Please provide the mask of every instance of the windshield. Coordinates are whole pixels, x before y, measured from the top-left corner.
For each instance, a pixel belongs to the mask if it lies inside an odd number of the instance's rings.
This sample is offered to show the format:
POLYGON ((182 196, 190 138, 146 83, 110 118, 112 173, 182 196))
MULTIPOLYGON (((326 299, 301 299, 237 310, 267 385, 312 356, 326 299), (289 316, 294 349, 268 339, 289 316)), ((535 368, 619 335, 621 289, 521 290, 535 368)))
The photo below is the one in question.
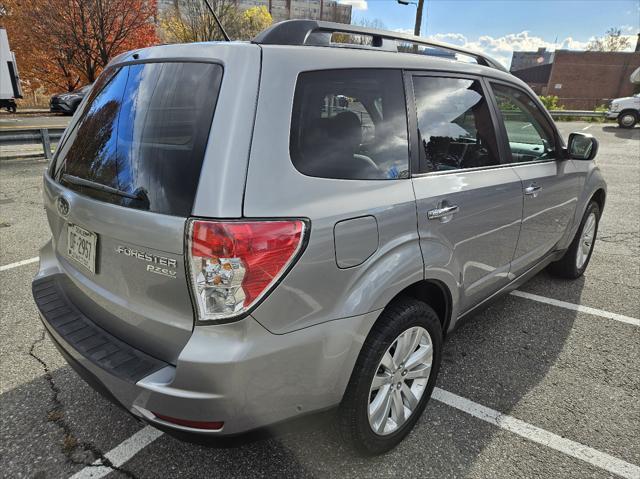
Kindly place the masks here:
POLYGON ((160 62, 133 64, 109 69, 103 73, 89 95, 86 107, 77 125, 55 157, 54 178, 66 187, 93 198, 118 205, 178 216, 189 216, 192 207, 222 76, 222 66, 213 63, 160 62))

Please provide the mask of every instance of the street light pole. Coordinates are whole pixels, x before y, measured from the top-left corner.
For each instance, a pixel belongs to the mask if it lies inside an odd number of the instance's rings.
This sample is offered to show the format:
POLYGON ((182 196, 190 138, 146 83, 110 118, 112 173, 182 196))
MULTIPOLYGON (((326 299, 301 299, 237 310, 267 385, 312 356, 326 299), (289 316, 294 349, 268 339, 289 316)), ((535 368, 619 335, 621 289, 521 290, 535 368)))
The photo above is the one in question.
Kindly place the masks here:
POLYGON ((423 8, 424 4, 424 0, 418 0, 416 14, 414 33, 415 36, 420 36, 421 25, 422 21, 423 8))
POLYGON ((412 5, 416 5, 417 9, 416 11, 416 15, 414 31, 414 36, 420 36, 421 27, 423 11, 424 4, 425 0, 416 0, 418 1, 410 0, 397 0, 397 3, 405 6, 412 5))

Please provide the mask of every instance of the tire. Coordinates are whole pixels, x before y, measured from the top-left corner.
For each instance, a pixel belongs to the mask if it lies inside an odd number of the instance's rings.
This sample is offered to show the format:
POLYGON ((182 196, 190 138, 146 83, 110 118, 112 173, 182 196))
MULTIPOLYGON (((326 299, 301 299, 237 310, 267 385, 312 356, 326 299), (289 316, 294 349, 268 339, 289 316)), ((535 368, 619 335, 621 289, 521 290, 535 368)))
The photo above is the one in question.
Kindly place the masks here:
POLYGON ((561 259, 553 263, 549 267, 549 271, 555 276, 567 279, 576 279, 582 276, 588 265, 592 254, 597 235, 598 227, 601 213, 598 205, 595 201, 591 201, 588 206, 584 214, 577 232, 570 246, 561 259), (591 216, 595 222, 590 233, 587 230, 587 236, 583 237, 586 228, 591 230, 591 216), (590 242, 586 253, 586 241, 590 242))
POLYGON ((621 128, 629 128, 629 129, 634 127, 638 121, 638 113, 631 110, 622 111, 618 116, 617 120, 618 124, 621 128))
POLYGON ((408 435, 421 415, 432 393, 440 366, 442 350, 442 330, 439 318, 432 308, 422 302, 409 298, 399 298, 388 305, 382 313, 366 339, 356 363, 338 412, 338 426, 341 437, 358 452, 364 455, 376 455, 391 450, 408 435), (382 363, 384 356, 386 364, 390 354, 395 361, 401 357, 410 358, 415 365, 406 368, 401 364, 392 366, 401 366, 392 376, 382 363), (373 378, 386 382, 374 391, 373 378), (402 410, 405 421, 392 419, 402 417, 394 412, 402 410), (403 333, 403 339, 405 347, 396 342, 403 333), (379 414, 369 414, 370 407, 379 414), (372 423, 377 425, 378 432, 374 431, 372 423), (373 408, 374 403, 382 406, 377 409, 373 408), (417 346, 412 352, 409 344, 417 346), (429 357, 428 339, 431 345, 429 357), (431 368, 427 366, 430 358, 431 368), (398 397, 401 403, 395 402, 398 397), (407 396, 407 388, 411 394, 407 396))

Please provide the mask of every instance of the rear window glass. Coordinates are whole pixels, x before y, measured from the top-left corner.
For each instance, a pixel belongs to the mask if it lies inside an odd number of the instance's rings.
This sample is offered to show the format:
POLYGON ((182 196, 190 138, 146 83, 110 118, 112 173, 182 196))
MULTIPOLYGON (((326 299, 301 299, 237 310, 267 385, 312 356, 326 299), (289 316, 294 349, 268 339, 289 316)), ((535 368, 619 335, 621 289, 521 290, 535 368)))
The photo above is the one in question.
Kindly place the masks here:
POLYGON ((356 70, 332 70, 303 73, 299 75, 294 98, 290 144, 291 157, 295 167, 302 173, 310 176, 341 179, 395 179, 408 177, 408 150, 406 106, 401 72, 392 70, 360 69, 356 70))
POLYGON ((91 92, 78 124, 57 153, 54 177, 64 186, 96 199, 122 206, 136 208, 169 215, 188 216, 191 212, 222 77, 222 66, 209 63, 164 62, 133 64, 109 69, 101 75, 91 92))

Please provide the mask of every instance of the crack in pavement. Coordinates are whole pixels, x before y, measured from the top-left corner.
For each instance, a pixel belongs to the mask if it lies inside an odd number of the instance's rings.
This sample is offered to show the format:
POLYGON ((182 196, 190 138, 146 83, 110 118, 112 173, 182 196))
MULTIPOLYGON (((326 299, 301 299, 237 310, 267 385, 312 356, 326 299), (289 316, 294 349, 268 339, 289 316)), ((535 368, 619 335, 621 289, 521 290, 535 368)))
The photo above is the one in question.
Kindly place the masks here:
POLYGON ((636 236, 640 237, 640 231, 623 231, 621 232, 617 232, 599 236, 598 239, 605 242, 610 243, 623 243, 629 239, 635 239, 636 236))
POLYGON ((36 346, 44 341, 46 333, 42 329, 41 336, 34 341, 29 350, 29 355, 37 361, 42 367, 44 371, 44 376, 52 393, 51 400, 53 405, 47 412, 47 421, 52 422, 60 429, 63 434, 62 452, 69 463, 86 467, 107 467, 124 475, 132 479, 136 479, 135 473, 115 465, 108 459, 100 449, 90 442, 80 441, 74 434, 70 426, 64 419, 64 405, 59 397, 60 390, 54 381, 50 370, 46 362, 35 353, 36 346), (79 448, 84 452, 88 452, 92 454, 94 458, 89 462, 77 459, 71 456, 79 448), (95 460, 99 460, 101 464, 94 464, 95 460))

